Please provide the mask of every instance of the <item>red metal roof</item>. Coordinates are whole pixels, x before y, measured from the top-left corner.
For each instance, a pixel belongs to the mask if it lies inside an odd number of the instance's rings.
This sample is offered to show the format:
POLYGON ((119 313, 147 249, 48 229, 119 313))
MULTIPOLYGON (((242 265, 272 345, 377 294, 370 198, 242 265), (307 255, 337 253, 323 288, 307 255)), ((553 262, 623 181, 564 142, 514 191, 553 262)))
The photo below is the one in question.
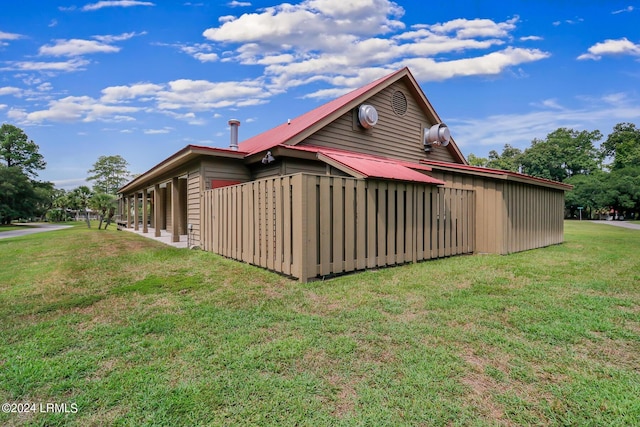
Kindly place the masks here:
POLYGON ((422 173, 417 170, 428 171, 432 170, 429 166, 415 162, 411 162, 380 157, 359 153, 313 146, 281 146, 279 147, 293 150, 311 152, 317 153, 320 160, 324 160, 328 159, 366 178, 372 178, 385 179, 424 183, 434 185, 444 185, 444 182, 422 173))
POLYGON ((250 154, 254 154, 258 152, 270 149, 281 144, 285 144, 297 135, 302 133, 347 105, 381 84, 386 81, 391 80, 399 74, 408 72, 408 68, 404 68, 379 79, 367 85, 352 91, 315 109, 293 119, 288 123, 282 124, 244 141, 239 144, 239 149, 250 154))

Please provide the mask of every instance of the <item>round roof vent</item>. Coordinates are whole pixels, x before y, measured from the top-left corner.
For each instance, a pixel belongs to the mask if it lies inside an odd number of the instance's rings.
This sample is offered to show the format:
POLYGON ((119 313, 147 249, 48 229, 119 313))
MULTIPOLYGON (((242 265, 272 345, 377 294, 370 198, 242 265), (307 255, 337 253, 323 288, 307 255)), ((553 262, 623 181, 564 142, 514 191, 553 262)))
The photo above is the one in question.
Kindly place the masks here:
POLYGON ((392 106, 393 110, 397 115, 402 116, 407 112, 408 102, 406 97, 403 92, 399 91, 395 91, 392 96, 392 106))
POLYGON ((364 104, 359 107, 358 112, 358 118, 360 125, 366 129, 369 129, 376 125, 378 120, 378 114, 376 108, 368 104, 364 104))
POLYGON ((425 145, 429 145, 433 144, 437 145, 446 146, 449 144, 451 138, 449 129, 445 123, 441 123, 431 126, 427 131, 425 128, 424 143, 425 145))

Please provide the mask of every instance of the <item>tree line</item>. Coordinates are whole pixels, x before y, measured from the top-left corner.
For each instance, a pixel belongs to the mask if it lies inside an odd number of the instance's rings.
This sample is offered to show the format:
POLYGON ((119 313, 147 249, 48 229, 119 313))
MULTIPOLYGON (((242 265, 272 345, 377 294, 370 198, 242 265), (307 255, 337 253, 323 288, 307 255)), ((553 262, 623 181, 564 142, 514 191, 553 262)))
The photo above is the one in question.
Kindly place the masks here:
POLYGON ((129 180, 128 163, 120 156, 100 156, 88 173, 87 180, 93 182, 93 188, 83 185, 69 191, 55 188, 54 183, 37 180, 38 172, 45 169, 46 164, 37 144, 29 138, 23 130, 11 124, 3 124, 0 128, 0 224, 9 224, 15 220, 45 219, 56 222, 84 217, 90 228, 89 212, 94 212, 100 218, 99 229, 106 219, 105 230, 116 212, 116 190, 129 180))
POLYGON ((560 128, 548 134, 545 139, 534 139, 529 147, 523 151, 506 143, 500 154, 494 150, 490 151, 487 158, 478 157, 473 154, 468 155, 469 163, 475 166, 509 170, 573 185, 574 189, 565 195, 565 206, 568 217, 578 217, 580 208, 584 211, 584 216, 591 218, 601 218, 612 215, 616 218, 636 219, 640 217, 640 130, 632 123, 617 123, 605 140, 600 130, 588 131, 578 131, 566 128, 560 128))

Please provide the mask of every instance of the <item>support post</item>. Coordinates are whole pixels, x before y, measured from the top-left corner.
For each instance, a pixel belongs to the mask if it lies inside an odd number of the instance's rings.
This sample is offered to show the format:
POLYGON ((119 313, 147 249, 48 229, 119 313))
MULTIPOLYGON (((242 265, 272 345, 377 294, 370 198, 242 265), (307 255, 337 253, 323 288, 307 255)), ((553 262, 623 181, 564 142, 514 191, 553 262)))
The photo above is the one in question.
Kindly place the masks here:
POLYGON ((178 177, 173 177, 171 185, 171 198, 172 232, 172 242, 179 242, 180 240, 179 227, 180 229, 179 196, 179 186, 178 177))
POLYGON ((137 231, 139 230, 139 192, 134 193, 134 230, 137 231))
POLYGON ((126 197, 125 209, 126 207, 126 214, 127 228, 131 228, 131 197, 132 196, 128 195, 126 197))
POLYGON ((161 231, 162 223, 160 214, 163 213, 163 207, 161 197, 160 185, 155 183, 154 190, 154 208, 153 212, 154 216, 154 226, 155 230, 154 234, 156 238, 161 236, 161 231))
POLYGON ((142 196, 142 213, 143 219, 142 217, 143 227, 143 233, 148 233, 148 220, 147 222, 148 216, 148 191, 146 187, 143 191, 142 196))

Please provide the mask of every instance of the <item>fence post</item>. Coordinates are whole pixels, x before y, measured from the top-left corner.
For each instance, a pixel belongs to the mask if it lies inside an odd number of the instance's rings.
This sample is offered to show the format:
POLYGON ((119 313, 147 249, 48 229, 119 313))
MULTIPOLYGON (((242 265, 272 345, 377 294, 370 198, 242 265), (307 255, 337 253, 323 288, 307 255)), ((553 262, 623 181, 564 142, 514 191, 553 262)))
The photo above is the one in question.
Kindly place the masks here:
POLYGON ((309 277, 308 263, 307 254, 308 256, 307 241, 307 199, 306 188, 307 176, 303 174, 298 174, 292 177, 293 195, 293 206, 299 206, 300 210, 294 215, 292 220, 293 224, 293 269, 294 275, 298 277, 299 281, 303 283, 307 282, 309 277))

